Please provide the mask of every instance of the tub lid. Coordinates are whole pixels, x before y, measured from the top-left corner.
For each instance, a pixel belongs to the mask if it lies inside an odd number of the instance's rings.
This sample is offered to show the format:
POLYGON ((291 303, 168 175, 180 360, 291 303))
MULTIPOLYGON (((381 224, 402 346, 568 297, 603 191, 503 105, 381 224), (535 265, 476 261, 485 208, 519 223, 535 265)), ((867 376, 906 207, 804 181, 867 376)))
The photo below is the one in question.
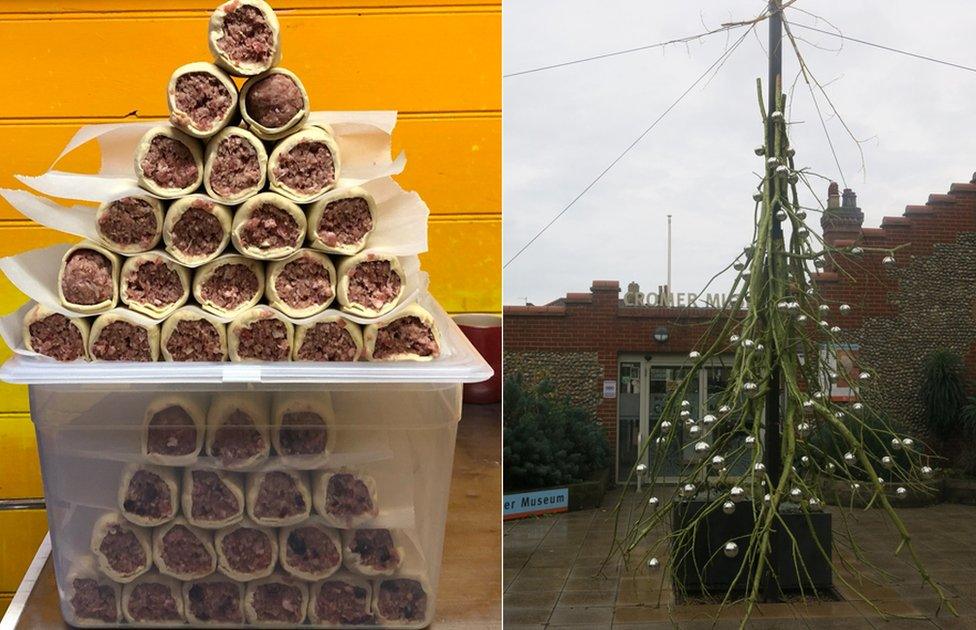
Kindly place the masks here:
POLYGON ((427 362, 397 361, 393 362, 317 363, 308 362, 228 363, 156 362, 152 363, 116 362, 85 362, 61 363, 42 357, 16 355, 0 366, 0 380, 16 384, 110 385, 114 384, 245 383, 313 384, 338 383, 382 384, 386 383, 433 384, 456 384, 482 382, 493 376, 493 370, 437 302, 427 294, 418 300, 434 317, 442 336, 443 352, 440 358, 427 362))

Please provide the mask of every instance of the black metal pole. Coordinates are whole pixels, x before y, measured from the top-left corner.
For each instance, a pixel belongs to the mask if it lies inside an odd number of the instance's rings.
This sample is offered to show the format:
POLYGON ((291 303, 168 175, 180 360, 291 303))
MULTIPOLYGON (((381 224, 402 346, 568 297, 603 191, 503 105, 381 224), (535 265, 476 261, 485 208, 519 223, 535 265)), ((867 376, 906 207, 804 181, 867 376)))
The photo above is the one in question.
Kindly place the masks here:
MULTIPOLYGON (((770 493, 782 474, 780 387, 780 367, 775 348, 770 348, 771 361, 768 388, 765 404, 765 422, 764 457, 770 493)), ((769 0, 769 42, 768 110, 766 136, 766 157, 776 155, 775 140, 775 124, 771 113, 779 109, 779 99, 782 71, 782 17, 781 0, 769 0)), ((772 298, 773 286, 776 281, 776 257, 778 250, 776 244, 783 241, 782 225, 775 215, 774 206, 772 221, 772 245, 768 251, 767 258, 769 286, 767 290, 772 298)), ((775 601, 778 597, 776 580, 767 572, 763 597, 768 601, 775 601)), ((767 185, 771 193, 770 201, 775 207, 775 193, 776 189, 774 168, 767 167, 767 185)))

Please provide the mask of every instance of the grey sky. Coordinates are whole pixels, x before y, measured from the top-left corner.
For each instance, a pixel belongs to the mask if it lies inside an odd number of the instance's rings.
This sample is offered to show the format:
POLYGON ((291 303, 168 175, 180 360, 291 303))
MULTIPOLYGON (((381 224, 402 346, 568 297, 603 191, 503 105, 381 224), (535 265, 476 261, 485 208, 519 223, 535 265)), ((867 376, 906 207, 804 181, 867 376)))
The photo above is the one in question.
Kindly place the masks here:
MULTIPOLYGON (((763 141, 754 80, 766 76, 766 26, 762 23, 707 85, 700 85, 619 164, 504 272, 504 304, 544 303, 571 291, 587 291, 593 279, 638 280, 646 291, 666 281, 665 215, 673 214, 673 290, 694 292, 749 241, 753 208, 751 198, 762 163, 751 151, 763 141)), ((504 80, 504 257, 506 262, 711 64, 742 31, 732 31, 694 43, 611 58, 504 80)), ((872 139, 863 146, 867 172, 859 172, 859 154, 836 120, 827 120, 848 185, 856 190, 868 226, 877 226, 884 215, 900 215, 906 204, 923 204, 929 193, 946 192, 951 182, 969 181, 976 166, 976 134, 971 131, 976 102, 976 74, 845 42, 839 52, 819 50, 801 42, 801 51, 820 80, 856 136, 872 139)), ((688 2, 561 0, 506 0, 504 7, 504 67, 506 73, 698 33, 727 21, 755 17, 766 2, 721 0, 688 2)), ((828 18, 847 35, 971 66, 976 65, 972 34, 976 8, 971 2, 799 0, 795 6, 828 18)), ((797 85, 793 106, 792 145, 797 149, 797 163, 841 181, 808 92, 802 81, 797 85)), ((838 39, 803 31, 811 43, 836 49, 838 39)), ((783 79, 791 83, 799 66, 788 48, 783 79)), ((786 18, 824 28, 813 18, 791 10, 786 18)), ((826 182, 817 191, 825 198, 826 182)))

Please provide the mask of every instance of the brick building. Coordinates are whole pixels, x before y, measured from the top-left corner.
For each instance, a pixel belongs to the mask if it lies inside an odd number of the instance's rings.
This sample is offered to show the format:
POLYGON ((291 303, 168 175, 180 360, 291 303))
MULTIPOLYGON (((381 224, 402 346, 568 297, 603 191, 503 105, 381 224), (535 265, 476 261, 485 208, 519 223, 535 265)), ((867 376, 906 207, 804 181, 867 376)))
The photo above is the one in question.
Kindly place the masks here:
MULTIPOLYGON (((972 182, 952 184, 947 194, 932 194, 924 205, 907 205, 902 216, 885 216, 879 228, 866 227, 854 193, 831 185, 828 195, 828 208, 821 218, 824 241, 838 248, 860 245, 866 251, 859 256, 837 255, 814 277, 828 303, 847 303, 855 308, 848 316, 832 312, 832 322, 844 328, 847 346, 878 373, 871 401, 908 431, 924 438, 929 437, 920 398, 922 365, 933 349, 951 349, 964 357, 970 381, 976 384, 976 176, 972 182), (895 250, 896 265, 885 269, 880 262, 888 250, 895 250)), ((606 428, 613 451, 618 477, 627 473, 637 457, 637 442, 655 420, 668 388, 688 365, 687 353, 694 348, 717 311, 713 308, 675 308, 658 294, 639 296, 639 288, 632 282, 622 296, 619 281, 594 281, 588 293, 571 293, 545 306, 505 306, 505 371, 522 374, 530 381, 546 378, 578 404, 594 410, 606 428)), ((691 392, 692 404, 699 408, 725 385, 726 371, 722 357, 699 373, 697 392, 691 392)))

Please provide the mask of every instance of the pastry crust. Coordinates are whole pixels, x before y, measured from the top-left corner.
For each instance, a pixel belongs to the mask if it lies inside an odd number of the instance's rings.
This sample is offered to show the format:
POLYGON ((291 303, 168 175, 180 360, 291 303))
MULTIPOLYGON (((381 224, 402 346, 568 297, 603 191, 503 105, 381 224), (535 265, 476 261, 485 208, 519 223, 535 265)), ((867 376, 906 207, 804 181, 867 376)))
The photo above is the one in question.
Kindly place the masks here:
POLYGON ((237 88, 232 79, 216 65, 208 62, 193 62, 179 67, 172 73, 167 90, 167 96, 171 123, 193 137, 202 138, 211 137, 229 124, 237 111, 238 101, 238 95, 237 88), (198 127, 187 112, 182 111, 176 101, 176 88, 178 79, 182 76, 191 73, 202 73, 207 74, 217 79, 230 95, 230 104, 220 117, 216 118, 211 124, 205 128, 198 127))
MULTIPOLYGON (((41 354, 34 346, 32 342, 32 336, 30 330, 31 325, 58 313, 40 304, 35 304, 26 314, 22 323, 22 337, 24 345, 27 350, 41 354)), ((67 317, 67 319, 79 332, 81 336, 83 348, 83 355, 78 360, 90 360, 88 348, 89 342, 90 326, 87 320, 80 318, 67 317)))
POLYGON ((319 317, 314 322, 297 326, 296 331, 293 360, 298 361, 306 360, 300 357, 301 350, 306 338, 310 331, 314 329, 317 324, 324 323, 340 323, 349 334, 356 348, 356 353, 352 361, 358 361, 364 354, 364 344, 362 331, 359 325, 354 322, 350 321, 339 315, 319 317))
POLYGON ((169 342, 179 323, 185 321, 205 321, 211 324, 217 332, 222 356, 219 361, 227 361, 227 346, 226 325, 215 316, 189 309, 184 307, 175 311, 162 323, 160 351, 165 361, 176 361, 168 347, 169 342))
POLYGON ((104 246, 113 251, 125 255, 139 253, 151 250, 158 244, 162 233, 164 218, 164 209, 160 200, 148 195, 129 195, 123 197, 104 202, 96 209, 95 222, 95 228, 104 246), (150 205, 156 224, 156 229, 153 237, 147 245, 126 245, 114 241, 102 231, 101 220, 114 203, 130 197, 135 198, 150 205))
POLYGON ((141 454, 152 463, 168 466, 183 466, 195 463, 203 445, 205 434, 205 410, 190 396, 173 393, 160 396, 152 400, 146 409, 142 425, 141 438, 141 454), (157 414, 171 407, 177 407, 183 410, 191 420, 195 431, 195 448, 189 453, 178 455, 169 455, 156 451, 150 452, 149 443, 150 424, 157 414))
POLYGON ((296 524, 306 520, 311 512, 312 502, 308 479, 305 474, 297 471, 282 469, 249 473, 246 478, 246 501, 248 517, 257 524, 266 527, 282 527, 296 524), (277 516, 270 514, 258 514, 258 505, 261 498, 262 488, 270 476, 273 478, 284 475, 288 477, 301 500, 302 505, 301 510, 294 514, 286 516, 277 516))
POLYGON ((343 547, 342 551, 343 561, 345 568, 355 573, 369 577, 394 575, 402 566, 405 553, 401 534, 396 530, 381 528, 374 529, 366 528, 348 529, 342 530, 343 547), (355 542, 356 536, 359 531, 380 532, 389 532, 397 556, 393 565, 385 569, 379 569, 365 564, 360 554, 352 548, 355 542))
POLYGON ((209 468, 187 468, 183 473, 182 494, 182 506, 183 516, 191 525, 203 529, 218 529, 238 523, 244 518, 245 502, 242 481, 239 475, 209 468), (213 474, 231 494, 238 504, 235 512, 220 520, 204 518, 194 510, 193 485, 194 473, 213 474))
POLYGON ((261 617, 255 608, 255 599, 260 587, 270 584, 281 584, 298 589, 301 597, 301 603, 298 612, 300 617, 296 624, 302 624, 306 618, 309 598, 307 585, 303 582, 288 575, 275 573, 270 576, 249 582, 246 587, 244 604, 246 617, 249 623, 258 625, 262 627, 295 627, 296 623, 291 621, 280 621, 261 617))
POLYGON ((439 357, 443 346, 443 341, 438 327, 432 315, 425 309, 418 304, 412 303, 407 305, 395 316, 383 322, 369 324, 365 326, 363 334, 367 359, 373 361, 430 361, 439 357), (374 357, 378 334, 384 328, 405 317, 416 317, 430 329, 437 347, 437 351, 428 355, 421 355, 415 352, 401 352, 381 358, 374 357))
POLYGON ((220 317, 234 317, 247 311, 259 303, 262 298, 265 284, 265 276, 264 265, 259 261, 233 254, 225 254, 197 269, 194 274, 193 281, 193 296, 203 309, 220 317), (214 274, 221 267, 232 264, 245 266, 253 273, 257 280, 254 295, 249 299, 232 309, 225 308, 204 297, 203 292, 204 285, 214 274))
POLYGON ((132 310, 139 312, 156 319, 163 319, 185 304, 189 298, 191 281, 189 272, 186 267, 172 261, 157 252, 149 252, 135 255, 127 259, 123 265, 120 274, 120 295, 122 302, 132 310), (130 281, 141 265, 147 263, 162 263, 171 271, 177 274, 182 290, 181 297, 174 302, 160 306, 147 302, 137 300, 130 295, 130 281))
POLYGON ((378 623, 383 626, 394 627, 425 627, 430 623, 433 610, 433 591, 425 574, 414 572, 410 572, 392 577, 385 577, 375 580, 372 596, 372 610, 378 623), (380 604, 386 586, 400 586, 404 583, 422 589, 426 601, 422 615, 414 615, 410 617, 403 617, 389 618, 383 615, 380 604))
POLYGON ((241 205, 234 215, 231 233, 231 239, 236 250, 246 256, 260 260, 274 260, 283 258, 297 251, 301 246, 305 238, 307 223, 306 216, 300 207, 293 202, 275 193, 265 192, 253 196, 241 205), (257 246, 243 243, 241 233, 246 227, 246 223, 253 213, 266 204, 270 205, 287 213, 296 223, 298 230, 293 242, 282 246, 262 248, 257 246))
POLYGON ((124 586, 122 590, 122 609, 125 619, 130 623, 137 624, 141 627, 172 627, 183 623, 185 618, 181 584, 176 580, 170 577, 154 573, 150 573, 142 576, 124 586), (168 588, 173 599, 177 614, 176 618, 169 618, 157 621, 152 621, 136 618, 130 608, 131 599, 138 586, 147 584, 160 584, 168 588))
POLYGON ((326 521, 320 517, 312 516, 306 521, 278 530, 279 562, 281 568, 290 574, 302 580, 311 581, 324 579, 333 575, 342 568, 342 541, 339 532, 328 525, 326 521), (334 565, 325 568, 321 571, 311 572, 294 565, 289 559, 289 539, 292 533, 303 528, 313 528, 321 532, 334 546, 337 556, 337 561, 334 565))
POLYGON ((292 133, 300 127, 307 121, 310 111, 310 104, 307 91, 299 78, 291 71, 281 67, 274 67, 248 79, 242 86, 240 94, 240 109, 242 118, 252 132, 263 140, 269 141, 278 140, 292 133), (303 97, 303 106, 288 122, 276 127, 267 127, 257 122, 248 111, 247 102, 248 93, 259 83, 273 74, 280 74, 286 76, 293 81, 303 97))
POLYGON ((341 161, 338 144, 330 133, 320 126, 309 125, 281 140, 275 147, 269 157, 267 170, 270 190, 288 198, 297 203, 308 203, 335 187, 340 175, 341 161), (313 190, 300 190, 285 184, 277 172, 282 158, 301 143, 311 143, 325 145, 331 155, 333 166, 332 180, 313 190))
POLYGON ((122 621, 122 589, 120 584, 112 581, 97 570, 95 562, 91 556, 86 555, 74 558, 68 571, 63 589, 64 593, 62 609, 70 613, 65 615, 66 619, 72 626, 81 627, 101 627, 109 623, 117 623, 122 621), (76 611, 74 601, 76 597, 83 597, 77 591, 76 582, 80 580, 91 580, 95 582, 98 588, 110 588, 113 595, 114 603, 114 617, 110 620, 79 616, 76 611))
MULTIPOLYGON (((310 395, 294 392, 280 392, 275 395, 272 405, 272 420, 271 439, 276 452, 284 465, 304 470, 319 468, 328 461, 335 446, 336 419, 330 396, 326 391, 310 395), (290 452, 289 440, 282 441, 282 432, 288 435, 289 428, 282 429, 286 414, 306 414, 307 412, 321 418, 324 432, 324 445, 320 452, 307 454, 290 452)), ((299 424, 297 439, 305 445, 312 439, 309 435, 301 435, 309 429, 299 424)))
POLYGON ((277 539, 273 530, 256 524, 248 519, 245 519, 239 523, 219 530, 215 533, 214 544, 218 561, 218 570, 223 574, 235 580, 243 582, 263 578, 271 575, 274 571, 279 553, 277 539), (232 565, 232 561, 228 558, 224 547, 226 538, 232 534, 243 529, 252 530, 259 533, 267 539, 271 550, 270 559, 267 565, 251 572, 245 572, 235 569, 232 565))
POLYGON ((348 469, 324 470, 313 473, 313 503, 316 511, 327 525, 340 529, 353 529, 367 526, 378 514, 378 500, 375 480, 369 475, 348 469), (332 513, 328 510, 329 500, 329 482, 335 475, 352 475, 356 481, 364 484, 369 496, 369 506, 360 514, 344 516, 332 513))
POLYGON ((214 396, 207 414, 207 438, 206 445, 208 455, 216 458, 221 467, 234 470, 246 469, 262 462, 268 458, 270 451, 268 401, 264 396, 227 394, 214 396), (218 443, 219 431, 226 425, 228 420, 239 413, 250 419, 253 424, 244 426, 257 432, 258 438, 258 447, 254 453, 247 457, 240 457, 216 451, 223 446, 218 443))
POLYGON ((376 223, 376 202, 372 195, 363 188, 357 186, 331 191, 317 201, 310 207, 308 221, 308 238, 311 247, 330 253, 344 255, 353 255, 364 249, 376 223), (327 207, 331 204, 346 199, 361 199, 365 201, 371 220, 372 227, 357 241, 350 243, 338 243, 331 245, 327 244, 319 232, 318 228, 327 207))
POLYGON ((90 543, 90 547, 97 561, 99 570, 114 581, 122 583, 130 582, 148 571, 152 565, 152 551, 150 539, 150 531, 132 524, 117 512, 110 512, 105 514, 97 520, 93 528, 90 543), (100 548, 105 537, 112 530, 132 533, 144 553, 144 561, 131 570, 125 571, 113 567, 109 559, 100 548))
POLYGON ((217 559, 213 544, 213 532, 194 526, 183 516, 179 516, 168 523, 156 528, 153 532, 153 558, 156 566, 160 573, 170 576, 179 580, 190 580, 199 579, 213 574, 216 569, 217 559), (177 526, 181 526, 194 535, 210 556, 208 570, 195 573, 186 571, 181 571, 177 568, 169 565, 165 559, 164 548, 166 535, 177 526))
POLYGON ((165 126, 158 126, 152 128, 143 135, 136 149, 134 161, 135 173, 140 186, 151 193, 163 198, 170 199, 183 196, 192 193, 200 186, 203 176, 203 158, 202 151, 199 141, 185 133, 173 127, 165 126), (163 187, 145 175, 141 162, 149 150, 153 139, 158 136, 167 137, 183 144, 189 151, 196 167, 196 176, 191 184, 180 188, 170 187, 163 187))
POLYGON ((124 517, 131 522, 142 527, 153 527, 167 522, 173 519, 178 513, 181 499, 179 484, 174 469, 165 467, 137 464, 130 464, 123 471, 117 497, 118 508, 124 517), (163 483, 169 494, 169 509, 157 516, 140 514, 130 506, 127 498, 134 476, 140 472, 153 476, 163 483))
POLYGON ((92 323, 89 340, 89 351, 92 361, 106 361, 110 359, 99 359, 93 350, 103 329, 112 323, 119 321, 123 321, 137 327, 147 330, 150 356, 149 361, 158 361, 159 353, 159 326, 155 324, 148 325, 139 320, 136 315, 123 310, 117 310, 99 315, 92 323))
POLYGON ((327 625, 333 627, 347 627, 340 620, 324 619, 318 615, 318 600, 321 596, 321 588, 328 583, 335 582, 346 584, 358 589, 365 591, 363 600, 362 619, 370 618, 368 622, 360 621, 353 625, 368 625, 372 623, 372 610, 373 589, 370 581, 362 577, 346 571, 340 571, 328 578, 315 582, 310 588, 310 601, 308 611, 309 621, 316 625, 327 625))
POLYGON ((338 277, 336 294, 337 300, 343 311, 365 317, 378 317, 394 309, 402 298, 406 287, 407 279, 398 257, 390 254, 371 252, 361 252, 361 253, 345 258, 340 262, 337 268, 338 277), (395 298, 383 304, 380 308, 376 308, 351 301, 349 297, 350 275, 360 263, 385 260, 390 263, 391 270, 400 277, 400 288, 395 298))
POLYGON ((116 307, 119 299, 119 279, 120 259, 115 253, 100 245, 87 240, 76 244, 67 251, 62 258, 57 281, 58 285, 58 295, 61 305, 70 310, 84 314, 93 314, 102 313, 116 307), (86 305, 73 303, 66 299, 62 287, 62 282, 66 264, 71 255, 80 250, 92 250, 106 257, 111 266, 113 289, 111 298, 95 304, 86 305))
POLYGON ((219 202, 230 205, 238 204, 260 191, 266 183, 268 166, 268 156, 263 143, 254 134, 240 127, 227 127, 214 136, 208 143, 205 151, 204 174, 203 182, 208 195, 219 202), (255 151, 260 171, 259 182, 232 195, 223 195, 214 190, 211 179, 219 145, 224 141, 233 137, 239 137, 249 144, 255 151))
POLYGON ((242 628, 245 619, 243 609, 244 591, 244 585, 234 580, 219 574, 215 574, 199 580, 184 582, 182 588, 185 610, 187 621, 192 627, 213 627, 242 628), (224 621, 213 621, 209 619, 200 619, 194 612, 193 589, 198 586, 204 587, 213 584, 230 584, 236 592, 237 608, 234 620, 224 621))
POLYGON ((259 359, 240 356, 240 339, 242 332, 256 322, 270 319, 274 319, 283 323, 286 333, 286 339, 288 347, 286 357, 281 361, 290 361, 294 346, 294 325, 276 310, 266 306, 257 306, 237 316, 228 326, 228 343, 229 355, 232 362, 258 361, 259 359))
POLYGON ((186 265, 199 265, 216 259, 226 248, 230 240, 230 234, 232 226, 232 217, 229 209, 204 195, 194 194, 177 199, 169 206, 164 220, 162 233, 165 250, 176 260, 186 265), (174 230, 180 219, 191 208, 203 211, 212 215, 217 219, 223 232, 220 244, 212 252, 205 254, 190 254, 179 249, 175 243, 174 230), (207 204, 213 204, 208 209, 207 204), (200 205, 200 201, 207 202, 200 205))
POLYGON ((209 26, 208 43, 210 51, 218 65, 232 75, 237 76, 250 76, 258 74, 277 64, 281 60, 280 27, 276 15, 270 6, 262 0, 230 0, 217 7, 211 16, 209 26), (230 59, 228 55, 218 47, 217 43, 224 35, 224 21, 228 13, 241 6, 251 6, 260 10, 271 31, 273 38, 272 53, 266 61, 261 63, 251 62, 241 62, 230 59))
POLYGON ((330 258, 322 253, 307 249, 300 249, 286 258, 268 263, 266 271, 266 282, 265 293, 269 305, 294 318, 300 318, 312 316, 327 309, 335 298, 336 276, 336 270, 330 258), (275 285, 278 278, 288 264, 300 260, 309 260, 324 267, 328 275, 332 293, 325 301, 302 308, 294 308, 281 299, 275 285))

